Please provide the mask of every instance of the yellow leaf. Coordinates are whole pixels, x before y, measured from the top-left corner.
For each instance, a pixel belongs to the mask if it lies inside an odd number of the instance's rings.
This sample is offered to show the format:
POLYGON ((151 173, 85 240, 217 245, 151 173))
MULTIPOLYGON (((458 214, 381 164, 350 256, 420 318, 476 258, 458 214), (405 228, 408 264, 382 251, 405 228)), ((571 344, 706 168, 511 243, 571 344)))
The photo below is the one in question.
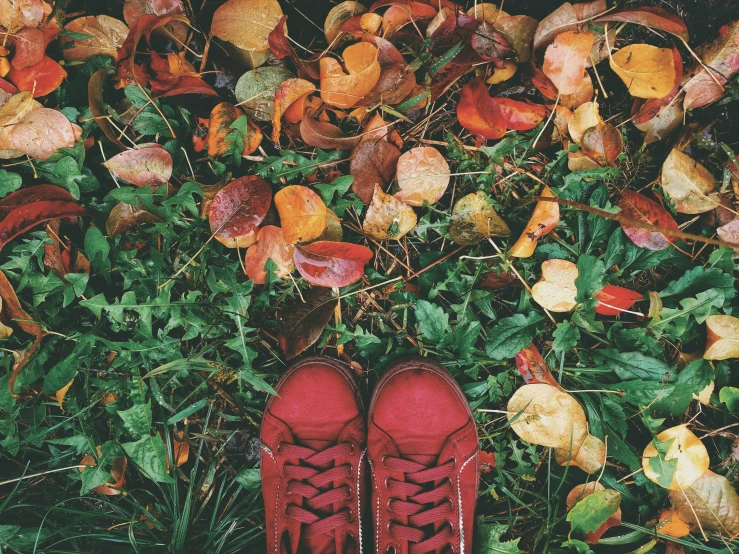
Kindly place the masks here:
POLYGON ((614 53, 610 60, 610 66, 628 88, 631 95, 640 98, 663 98, 673 91, 676 76, 672 49, 660 48, 645 44, 632 44, 614 53))
POLYGON ((547 310, 554 312, 569 312, 578 304, 575 300, 577 293, 575 282, 578 275, 577 265, 567 260, 551 259, 543 262, 541 266, 542 270, 542 277, 532 288, 532 296, 534 300, 547 310))
POLYGON ((708 360, 725 360, 731 358, 739 358, 739 318, 726 315, 713 315, 706 318, 706 328, 707 332, 706 349, 703 357, 708 360))
MULTIPOLYGON (((656 436, 657 441, 664 443, 672 441, 664 457, 664 463, 676 460, 676 466, 668 489, 674 491, 684 490, 689 487, 704 473, 708 470, 710 461, 708 453, 705 447, 698 437, 691 432, 686 425, 680 425, 665 430, 656 436)), ((642 459, 642 466, 646 477, 658 484, 663 474, 658 472, 659 463, 651 463, 651 459, 660 455, 652 441, 645 448, 642 459)), ((665 471, 672 471, 670 467, 665 466, 665 471)))
POLYGON ((362 228, 366 234, 378 240, 399 239, 413 229, 417 222, 417 217, 412 207, 394 197, 383 192, 380 187, 376 187, 362 228))

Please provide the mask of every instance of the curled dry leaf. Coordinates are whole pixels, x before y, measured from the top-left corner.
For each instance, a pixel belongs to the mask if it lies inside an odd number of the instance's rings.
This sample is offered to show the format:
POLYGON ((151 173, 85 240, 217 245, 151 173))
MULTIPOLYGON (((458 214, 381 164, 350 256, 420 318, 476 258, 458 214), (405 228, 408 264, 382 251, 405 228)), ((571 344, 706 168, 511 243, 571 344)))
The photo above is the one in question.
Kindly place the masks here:
POLYGON ((20 69, 12 68, 7 75, 8 80, 16 86, 19 91, 28 91, 33 93, 36 98, 48 95, 59 87, 67 76, 67 73, 61 65, 48 56, 44 56, 41 61, 33 65, 20 69))
POLYGON ((383 32, 385 37, 390 37, 402 27, 411 22, 417 23, 424 20, 432 20, 437 14, 437 10, 433 7, 425 3, 412 1, 408 3, 393 2, 383 15, 383 32))
POLYGON ((535 301, 547 310, 554 312, 569 312, 577 306, 575 298, 577 294, 577 288, 574 283, 578 276, 577 265, 570 261, 558 259, 545 260, 541 265, 542 277, 532 288, 532 296, 535 301))
POLYGON ((287 359, 292 359, 301 353, 317 341, 331 318, 338 303, 338 299, 333 295, 330 289, 320 288, 314 288, 304 293, 304 301, 298 298, 277 312, 276 316, 278 327, 277 335, 279 344, 287 359))
POLYGON ((645 143, 648 144, 661 140, 669 136, 682 125, 685 113, 680 102, 670 104, 663 108, 653 117, 644 123, 635 123, 636 128, 645 133, 645 143))
MULTIPOLYGON (((210 113, 208 137, 207 141, 208 147, 208 155, 212 157, 220 157, 230 153, 234 141, 232 124, 245 114, 239 108, 228 102, 223 102, 216 105, 210 113)), ((247 156, 255 152, 261 143, 263 136, 261 129, 247 118, 246 132, 243 138, 243 146, 242 156, 247 156)))
POLYGON ((333 45, 335 40, 342 34, 341 27, 343 24, 353 17, 360 16, 367 12, 367 8, 360 3, 352 0, 347 0, 335 6, 329 11, 324 23, 324 33, 328 44, 333 45))
POLYGON ((609 165, 615 167, 618 157, 623 153, 624 145, 622 136, 620 130, 609 123, 601 123, 586 130, 582 138, 582 149, 585 155, 597 162, 600 166, 609 165))
MULTIPOLYGON (((91 490, 107 496, 113 496, 121 494, 121 489, 126 483, 125 475, 127 467, 127 458, 123 456, 112 458, 110 471, 109 471, 112 481, 95 487, 91 490)), ((80 461, 80 465, 85 467, 79 468, 80 473, 89 470, 86 468, 97 467, 97 459, 91 455, 87 455, 80 461)), ((101 447, 97 445, 97 457, 102 459, 103 455, 101 447)))
POLYGON ((394 196, 403 202, 415 206, 421 206, 425 203, 430 205, 435 203, 444 195, 450 180, 450 171, 447 161, 439 151, 432 147, 416 147, 401 155, 397 163, 397 178, 400 191, 394 196))
POLYGON ((156 223, 161 222, 160 218, 149 212, 126 203, 120 201, 111 211, 106 221, 105 227, 108 237, 114 237, 125 232, 138 225, 145 223, 156 223))
POLYGON ((556 36, 562 33, 577 29, 578 21, 577 14, 573 6, 570 2, 565 2, 558 8, 551 13, 539 23, 534 36, 534 49, 538 49, 549 44, 554 40, 556 36))
POLYGON ((495 85, 507 81, 515 75, 518 69, 518 63, 508 60, 503 63, 503 68, 495 68, 492 75, 486 80, 486 84, 495 85))
POLYGON ((645 44, 632 44, 621 49, 612 55, 610 59, 610 65, 612 69, 621 79, 627 87, 631 95, 640 98, 653 98, 658 99, 666 97, 673 91, 676 76, 674 55, 672 49, 660 48, 645 44))
POLYGON ((275 91, 282 82, 295 78, 294 74, 285 68, 268 66, 248 71, 241 76, 235 87, 235 96, 240 107, 246 112, 249 117, 259 121, 271 121, 274 110, 275 91))
MULTIPOLYGON (((518 240, 510 249, 509 255, 520 258, 526 258, 532 256, 539 238, 551 232, 559 223, 559 205, 555 202, 543 201, 539 201, 536 206, 522 234, 518 240)), ((547 197, 554 198, 554 195, 548 186, 541 191, 541 197, 547 197)))
POLYGON ((499 106, 490 96, 484 82, 478 78, 474 78, 463 87, 457 107, 457 116, 460 124, 475 135, 484 139, 499 139, 505 135, 506 127, 506 119, 499 106))
MULTIPOLYGON (((570 492, 566 499, 566 506, 569 511, 577 504, 584 499, 596 493, 603 491, 611 494, 615 493, 620 498, 620 494, 616 491, 606 491, 605 487, 598 481, 593 481, 588 483, 575 486, 570 492)), ((622 513, 618 502, 615 511, 609 515, 605 521, 594 530, 586 532, 582 538, 589 544, 597 544, 604 533, 612 527, 619 526, 621 523, 622 513)))
POLYGON ((381 69, 380 76, 373 88, 357 103, 361 106, 369 106, 381 103, 387 105, 394 105, 400 103, 412 93, 416 86, 415 74, 408 70, 406 62, 396 47, 390 42, 380 37, 372 35, 365 35, 362 40, 373 44, 377 49, 377 60, 381 69))
POLYGON ((528 442, 543 446, 578 451, 588 436, 588 425, 583 409, 572 396, 549 384, 528 384, 517 389, 510 399, 507 406, 507 417, 509 421, 516 419, 509 424, 519 437, 528 442))
POLYGON ((687 523, 693 532, 710 532, 732 538, 739 534, 739 496, 734 488, 727 478, 709 470, 704 473, 687 488, 682 491, 671 491, 670 497, 681 520, 687 523))
POLYGON ((739 358, 739 318, 727 315, 711 315, 706 320, 706 348, 703 358, 709 360, 723 360, 733 358, 739 358))
POLYGON ((129 32, 128 27, 120 20, 104 15, 96 16, 82 17, 75 19, 65 26, 65 30, 76 35, 87 35, 87 38, 74 38, 67 36, 61 38, 64 58, 69 61, 86 61, 96 55, 106 55, 116 60, 118 51, 123 44, 129 32))
POLYGON ((300 242, 307 242, 318 238, 325 229, 327 222, 327 208, 319 195, 307 187, 299 185, 291 185, 280 190, 274 195, 275 206, 279 214, 284 238, 288 244, 294 244, 300 242))
POLYGON ((215 11, 212 22, 211 34, 231 44, 246 54, 246 60, 252 68, 260 66, 267 60, 269 53, 268 35, 275 28, 283 14, 279 4, 277 0, 228 0, 215 11))
POLYGON ((289 275, 294 267, 293 260, 293 246, 285 242, 282 229, 275 226, 268 225, 261 228, 257 234, 256 243, 249 247, 246 253, 244 263, 247 276, 257 284, 262 284, 266 282, 267 274, 265 266, 268 259, 272 260, 278 268, 274 275, 281 279, 289 275))
POLYGON ((316 90, 315 85, 309 81, 298 78, 291 78, 278 85, 274 91, 273 108, 272 118, 273 130, 272 139, 275 143, 279 143, 281 128, 281 121, 283 116, 287 117, 287 113, 293 104, 297 104, 299 108, 297 117, 288 117, 288 120, 295 123, 303 118, 303 108, 304 98, 316 90))
POLYGON ((510 58, 513 52, 510 45, 505 37, 495 29, 494 25, 483 20, 478 26, 471 38, 471 45, 473 49, 483 60, 494 62, 496 66, 502 66, 505 58, 510 58))
POLYGON ((395 177, 397 162, 401 155, 400 150, 393 144, 383 139, 372 139, 360 142, 353 152, 350 164, 350 173, 354 178, 352 189, 357 196, 366 204, 370 203, 376 187, 385 191, 395 177))
POLYGON ((585 66, 594 43, 594 35, 589 32, 568 31, 557 35, 552 44, 547 47, 544 60, 543 72, 557 88, 560 94, 565 95, 575 93, 581 85, 585 76, 585 66))
POLYGON ((492 100, 497 104, 504 116, 506 129, 517 131, 526 131, 536 128, 547 116, 547 109, 543 106, 537 104, 522 102, 506 98, 493 98, 492 100))
POLYGON ((526 384, 549 384, 563 391, 563 389, 553 376, 549 368, 534 343, 532 343, 527 347, 523 348, 515 357, 516 366, 523 379, 526 384))
POLYGON ((397 240, 412 230, 416 226, 417 217, 411 206, 385 193, 378 186, 374 193, 371 203, 368 208, 362 230, 369 236, 377 240, 397 240))
POLYGON ((300 132, 304 142, 308 145, 324 149, 330 149, 349 150, 353 149, 358 145, 362 138, 360 135, 349 136, 338 127, 330 123, 318 121, 310 117, 304 117, 300 124, 300 132))
POLYGON ((708 470, 710 462, 708 453, 702 442, 688 429, 687 425, 679 425, 661 432, 645 448, 642 458, 642 466, 646 477, 657 484, 672 491, 678 491, 687 489, 704 473, 708 470))
POLYGON ((689 35, 687 27, 681 18, 660 7, 641 6, 616 10, 600 17, 593 21, 598 24, 607 23, 631 23, 656 29, 671 33, 687 41, 689 40, 689 35))
POLYGON ((340 108, 351 108, 361 101, 375 86, 380 78, 381 68, 378 58, 378 49, 372 44, 368 42, 360 42, 346 48, 343 53, 345 71, 335 58, 325 57, 320 59, 320 79, 321 97, 326 104, 340 108))
POLYGON ((32 111, 11 129, 10 138, 15 149, 31 157, 45 161, 63 147, 70 148, 74 146, 81 133, 80 127, 70 122, 60 111, 46 108, 39 108, 32 111))
POLYGON ((458 201, 453 208, 449 231, 451 237, 454 242, 461 245, 471 245, 492 236, 510 236, 510 229, 494 209, 490 198, 484 191, 478 191, 465 196, 458 201))
POLYGON ((696 53, 701 59, 704 65, 696 65, 690 73, 684 85, 685 96, 684 105, 685 110, 704 106, 718 100, 724 94, 724 85, 739 71, 739 21, 732 21, 719 35, 715 40, 696 49, 696 53), (707 66, 709 70, 703 67, 707 66))
POLYGON ((587 473, 592 475, 600 471, 606 462, 607 450, 604 441, 593 435, 589 435, 577 451, 571 452, 569 448, 554 448, 555 461, 562 466, 571 466, 578 467, 587 473))
POLYGON ((716 182, 713 176, 705 167, 682 152, 678 148, 674 148, 666 159, 662 168, 662 187, 675 204, 677 213, 696 214, 711 211, 721 203, 714 192, 716 188, 716 182))
POLYGON ((268 183, 260 177, 252 175, 236 179, 218 191, 210 205, 208 214, 211 230, 217 240, 229 248, 246 248, 252 245, 256 239, 256 230, 266 215, 272 200, 272 192, 268 183))
POLYGON ((599 107, 597 102, 587 102, 577 108, 568 122, 568 129, 570 136, 575 143, 582 146, 582 140, 587 130, 604 123, 599 113, 599 107))
POLYGON ((616 286, 608 284, 599 293, 594 296, 599 302, 595 309, 596 313, 601 315, 612 316, 618 315, 625 310, 629 310, 635 303, 643 298, 642 294, 623 287, 616 286))
POLYGON ((160 186, 168 183, 172 175, 173 163, 171 155, 163 148, 157 145, 143 148, 128 150, 115 155, 102 164, 116 176, 138 187, 150 186, 160 186))
MULTIPOLYGON (((630 190, 625 190, 622 194, 622 198, 618 205, 623 215, 632 219, 667 229, 678 230, 677 224, 670 214, 660 205, 641 194, 630 190)), ((667 249, 671 243, 671 239, 661 233, 622 223, 622 228, 630 240, 639 247, 655 251, 667 249)))
POLYGON ((364 267, 373 256, 373 252, 369 248, 355 244, 340 242, 319 241, 305 247, 295 246, 294 259, 297 268, 302 277, 312 284, 325 287, 343 287, 348 286, 360 280, 364 273, 364 267))

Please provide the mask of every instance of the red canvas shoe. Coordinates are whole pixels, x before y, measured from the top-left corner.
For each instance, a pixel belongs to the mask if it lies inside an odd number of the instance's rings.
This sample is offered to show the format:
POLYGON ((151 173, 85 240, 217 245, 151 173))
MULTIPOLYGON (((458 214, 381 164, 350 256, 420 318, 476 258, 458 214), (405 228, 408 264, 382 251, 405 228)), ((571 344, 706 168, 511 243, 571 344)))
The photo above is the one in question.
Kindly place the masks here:
POLYGON ((372 474, 372 507, 376 549, 377 554, 406 554, 441 553, 470 554, 472 546, 472 532, 478 484, 478 438, 475 424, 469 405, 454 378, 440 364, 421 358, 414 358, 397 362, 388 369, 379 382, 374 393, 368 416, 368 454, 372 474))
POLYGON ((276 387, 279 396, 270 398, 267 404, 261 429, 262 452, 261 457, 262 486, 265 508, 268 554, 362 554, 361 518, 360 511, 364 504, 363 491, 366 432, 362 406, 357 385, 348 367, 331 358, 313 357, 295 364, 283 375, 276 387))

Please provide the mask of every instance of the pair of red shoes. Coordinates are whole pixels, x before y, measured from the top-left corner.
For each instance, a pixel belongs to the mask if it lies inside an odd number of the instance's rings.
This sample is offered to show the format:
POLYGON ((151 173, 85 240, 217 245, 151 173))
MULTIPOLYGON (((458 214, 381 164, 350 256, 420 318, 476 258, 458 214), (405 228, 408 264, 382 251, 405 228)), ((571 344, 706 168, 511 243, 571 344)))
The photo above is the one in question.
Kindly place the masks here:
POLYGON ((478 438, 475 423, 466 398, 451 375, 438 364, 424 359, 409 359, 394 363, 381 378, 374 392, 366 422, 357 384, 349 368, 337 360, 316 357, 305 360, 291 367, 275 387, 279 395, 268 400, 261 431, 261 470, 266 519, 267 551, 271 554, 358 554, 373 552, 380 554, 471 553, 472 531, 478 484, 478 438), (365 502, 365 458, 369 461, 371 480, 371 504, 365 502), (364 514, 372 523, 372 534, 362 534, 364 514))

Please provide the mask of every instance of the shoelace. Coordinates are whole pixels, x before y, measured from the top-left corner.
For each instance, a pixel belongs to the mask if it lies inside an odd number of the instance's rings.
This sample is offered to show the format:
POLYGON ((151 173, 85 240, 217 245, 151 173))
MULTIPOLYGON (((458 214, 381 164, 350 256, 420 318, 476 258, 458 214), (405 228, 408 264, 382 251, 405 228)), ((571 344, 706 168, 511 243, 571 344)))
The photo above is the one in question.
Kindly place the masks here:
POLYGON ((307 538, 317 535, 328 533, 351 520, 351 514, 348 509, 333 513, 332 505, 350 498, 351 494, 351 467, 347 464, 331 467, 337 458, 351 454, 355 447, 349 443, 334 444, 326 441, 304 441, 303 445, 281 443, 277 451, 289 458, 299 460, 299 465, 284 464, 285 476, 289 479, 286 494, 296 494, 305 499, 303 506, 288 504, 285 508, 285 515, 307 525, 301 534, 307 538), (337 487, 330 487, 337 481, 347 483, 337 487))
POLYGON ((408 524, 404 525, 397 522, 391 522, 389 528, 391 536, 396 540, 411 542, 410 554, 423 554, 434 551, 448 544, 453 532, 451 525, 445 525, 436 533, 430 536, 422 528, 447 519, 453 512, 452 487, 450 479, 456 462, 452 461, 434 467, 434 457, 424 456, 412 456, 405 458, 387 456, 382 460, 387 468, 404 474, 403 482, 389 477, 386 482, 387 487, 392 494, 405 496, 408 500, 391 499, 389 505, 391 512, 408 517, 408 524), (441 481, 440 485, 429 490, 429 485, 441 481))

